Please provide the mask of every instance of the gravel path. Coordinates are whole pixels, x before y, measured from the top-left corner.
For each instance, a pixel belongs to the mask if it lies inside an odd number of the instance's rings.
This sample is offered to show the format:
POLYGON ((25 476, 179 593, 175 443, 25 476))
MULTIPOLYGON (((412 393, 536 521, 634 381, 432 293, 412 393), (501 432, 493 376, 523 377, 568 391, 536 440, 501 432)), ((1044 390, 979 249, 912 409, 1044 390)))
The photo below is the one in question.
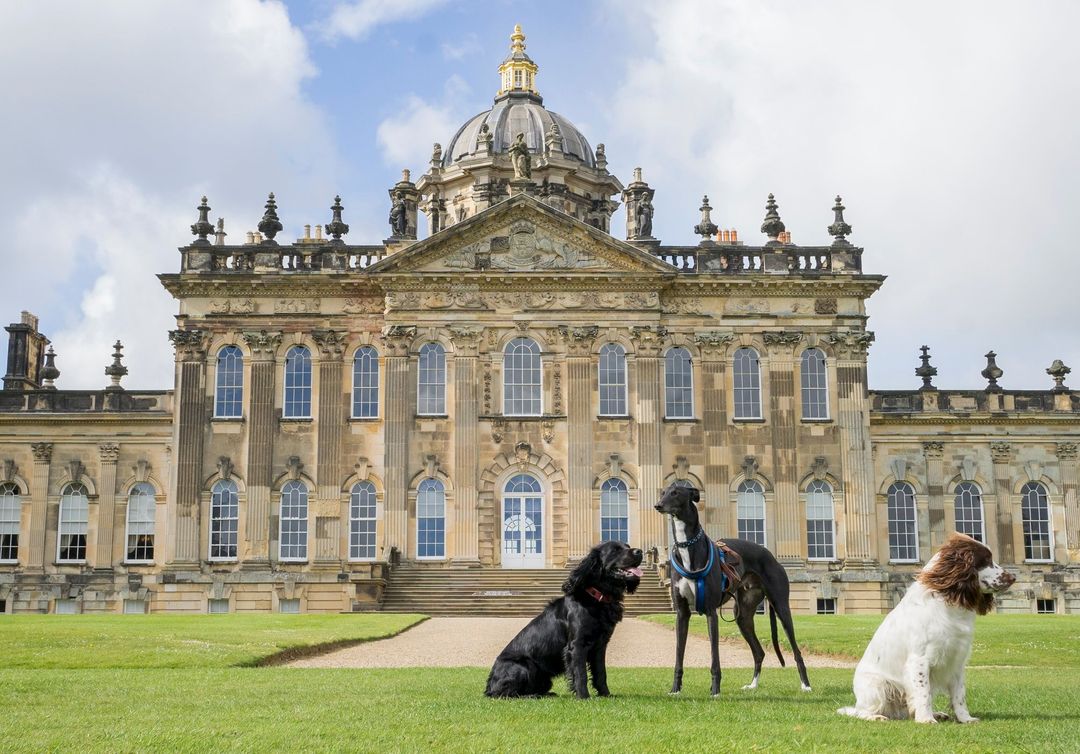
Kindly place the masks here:
MULTIPOLYGON (((350 667, 354 668, 490 666, 500 651, 530 619, 526 618, 478 618, 436 617, 428 620, 392 638, 366 643, 289 663, 293 667, 350 667)), ((607 664, 613 667, 674 667, 674 635, 670 629, 631 617, 618 624, 608 649, 607 664)), ((721 667, 753 667, 753 660, 748 647, 741 640, 720 643, 721 667)), ((711 660, 707 639, 689 635, 685 659, 685 667, 708 667, 711 660)), ((804 654, 808 668, 823 667, 854 668, 854 661, 804 654)), ((766 668, 779 666, 774 653, 767 647, 766 668)), ((795 667, 789 653, 784 654, 790 668, 795 667)))

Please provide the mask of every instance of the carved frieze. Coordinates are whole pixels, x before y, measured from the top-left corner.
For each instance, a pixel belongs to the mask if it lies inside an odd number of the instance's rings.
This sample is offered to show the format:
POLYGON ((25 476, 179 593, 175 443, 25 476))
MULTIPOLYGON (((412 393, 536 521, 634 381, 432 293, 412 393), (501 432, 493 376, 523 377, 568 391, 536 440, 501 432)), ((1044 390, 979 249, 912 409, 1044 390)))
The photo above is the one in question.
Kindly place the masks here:
POLYGON ((764 343, 769 346, 779 346, 783 345, 792 346, 796 345, 802 341, 803 334, 800 332, 779 331, 781 332, 766 332, 762 335, 764 343))
POLYGON ((730 299, 725 303, 724 312, 730 314, 764 314, 769 313, 770 309, 768 299, 758 298, 756 299, 730 299))
POLYGON ((384 299, 376 297, 349 297, 344 300, 342 308, 343 313, 348 314, 377 313, 384 310, 384 299))
POLYGON ((281 342, 282 332, 272 332, 265 330, 257 332, 244 332, 242 336, 252 355, 255 360, 266 360, 273 359, 281 342))
POLYGON ((728 346, 734 339, 734 334, 730 332, 709 331, 695 333, 693 337, 694 341, 698 346, 703 356, 707 358, 716 358, 721 356, 725 353, 728 346))
POLYGON ((410 291, 391 291, 386 294, 385 312, 412 311, 439 309, 462 310, 508 310, 512 311, 561 310, 656 310, 659 305, 659 295, 654 292, 611 292, 597 291, 563 292, 551 290, 532 290, 516 292, 489 291, 481 292, 478 285, 460 285, 444 290, 424 292, 410 291))
MULTIPOLYGON (((590 355, 593 344, 599 332, 599 326, 587 326, 581 327, 559 326, 557 332, 560 339, 565 345, 569 354, 578 357, 590 355)), ((557 409, 556 413, 560 413, 557 409)))
POLYGON ((815 314, 836 314, 838 310, 838 302, 836 298, 816 298, 814 301, 814 310, 815 314))
POLYGON ((311 313, 319 313, 321 309, 321 299, 315 298, 289 298, 276 300, 274 304, 274 313, 281 313, 302 314, 311 313))
POLYGON ((249 314, 254 313, 257 309, 257 304, 252 298, 224 298, 222 299, 211 299, 209 302, 209 312, 212 314, 249 314))

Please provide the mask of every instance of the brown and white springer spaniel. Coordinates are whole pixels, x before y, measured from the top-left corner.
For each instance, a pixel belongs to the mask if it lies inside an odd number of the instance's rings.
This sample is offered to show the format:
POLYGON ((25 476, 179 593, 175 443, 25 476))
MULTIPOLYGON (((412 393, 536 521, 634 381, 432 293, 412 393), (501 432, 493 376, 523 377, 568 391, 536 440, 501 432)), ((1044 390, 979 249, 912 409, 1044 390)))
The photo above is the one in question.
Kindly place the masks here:
POLYGON ((918 722, 931 723, 948 718, 946 714, 933 712, 932 701, 934 693, 948 694, 957 723, 978 722, 967 710, 964 673, 972 648, 975 616, 989 613, 993 605, 995 593, 1005 591, 1016 579, 994 562, 991 551, 976 539, 954 533, 924 567, 901 601, 879 626, 856 669, 853 684, 857 705, 837 710, 842 714, 872 720, 905 719, 912 717, 918 722))

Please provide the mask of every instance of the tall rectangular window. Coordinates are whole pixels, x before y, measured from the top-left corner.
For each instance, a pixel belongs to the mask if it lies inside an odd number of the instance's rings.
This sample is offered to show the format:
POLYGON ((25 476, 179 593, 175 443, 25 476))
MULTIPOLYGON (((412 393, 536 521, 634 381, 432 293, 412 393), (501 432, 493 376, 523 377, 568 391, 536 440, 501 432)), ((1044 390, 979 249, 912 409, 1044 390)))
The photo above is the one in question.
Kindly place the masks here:
POLYGON ((68 484, 61 493, 58 536, 57 562, 85 562, 88 524, 88 499, 86 489, 80 484, 68 484))
POLYGON ((828 419, 828 384, 826 362, 824 352, 816 348, 810 348, 803 352, 801 360, 801 379, 802 415, 804 420, 821 420, 828 419))
POLYGON ((1053 560, 1050 524, 1050 514, 1048 496, 1045 488, 1041 483, 1032 481, 1025 484, 1021 491, 1021 507, 1025 554, 1025 559, 1033 561, 1048 561, 1053 560))
POLYGON ((287 353, 285 361, 284 374, 284 397, 283 418, 311 418, 312 376, 312 361, 309 349, 303 346, 293 346, 287 353))
POLYGON ((445 399, 446 373, 445 351, 440 343, 427 343, 420 348, 418 356, 418 400, 417 413, 421 415, 446 415, 445 399))
POLYGON ((280 505, 280 560, 285 561, 305 561, 307 557, 308 525, 308 489, 302 481, 291 480, 282 485, 280 505))
POLYGON ((379 383, 378 354, 376 350, 369 346, 363 346, 356 351, 353 362, 353 403, 352 414, 353 418, 376 418, 379 414, 379 383))
POLYGON ((243 407, 243 356, 241 351, 236 345, 229 345, 222 348, 218 353, 216 372, 215 417, 220 418, 237 418, 242 417, 243 407))
POLYGON ((671 419, 693 418, 693 386, 691 355, 686 349, 679 347, 668 349, 665 359, 665 417, 671 419))
POLYGON ((955 519, 955 527, 957 532, 968 535, 980 542, 984 542, 983 525, 983 510, 981 498, 981 492, 978 486, 971 482, 961 482, 956 488, 954 503, 955 519))
POLYGON ((443 484, 438 480, 429 478, 422 481, 418 486, 416 510, 417 522, 417 554, 419 558, 441 558, 445 556, 445 492, 443 484))
POLYGON ((152 562, 154 558, 154 538, 156 501, 153 487, 146 483, 138 483, 130 490, 127 511, 127 543, 125 560, 132 563, 143 562, 152 562))
POLYGON ((832 486, 822 480, 814 480, 809 484, 806 494, 807 538, 808 559, 831 560, 835 558, 834 541, 834 511, 832 486))
POLYGON ((759 356, 756 350, 749 348, 740 348, 735 352, 733 362, 733 382, 734 420, 754 420, 762 418, 759 356))
POLYGON ((530 338, 517 338, 508 343, 504 350, 503 373, 503 395, 504 414, 510 416, 540 416, 542 411, 542 386, 541 375, 542 365, 539 345, 530 338))
POLYGON ((752 541, 762 546, 766 546, 765 509, 764 491, 761 484, 754 480, 746 480, 739 484, 737 492, 737 527, 738 537, 752 541))
POLYGON ((894 482, 888 490, 887 497, 889 556, 890 560, 898 562, 918 562, 918 542, 915 495, 912 486, 903 482, 894 482))
POLYGON ((607 479, 601 487, 601 541, 613 540, 628 543, 628 520, 629 516, 628 491, 625 483, 618 479, 607 479))
POLYGON ((17 562, 21 513, 21 499, 19 488, 12 482, 0 483, 0 562, 17 562))
POLYGON ((212 487, 209 537, 210 543, 209 560, 235 560, 238 555, 238 491, 236 483, 231 480, 220 480, 212 487))
POLYGON ((627 378, 625 350, 620 344, 608 343, 601 347, 599 354, 599 412, 601 416, 627 416, 627 378))
POLYGON ((362 481, 353 485, 350 496, 350 541, 349 558, 353 560, 372 559, 376 557, 376 489, 370 481, 362 481))

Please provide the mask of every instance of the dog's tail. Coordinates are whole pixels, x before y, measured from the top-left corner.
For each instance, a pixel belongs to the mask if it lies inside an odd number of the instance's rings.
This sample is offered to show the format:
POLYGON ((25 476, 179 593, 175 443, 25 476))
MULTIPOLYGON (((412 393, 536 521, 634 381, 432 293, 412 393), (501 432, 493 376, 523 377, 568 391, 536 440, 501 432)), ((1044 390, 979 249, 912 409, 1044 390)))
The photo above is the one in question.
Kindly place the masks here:
POLYGON ((777 621, 774 607, 770 600, 769 605, 769 611, 771 632, 773 645, 781 667, 785 667, 785 661, 778 643, 777 621))

